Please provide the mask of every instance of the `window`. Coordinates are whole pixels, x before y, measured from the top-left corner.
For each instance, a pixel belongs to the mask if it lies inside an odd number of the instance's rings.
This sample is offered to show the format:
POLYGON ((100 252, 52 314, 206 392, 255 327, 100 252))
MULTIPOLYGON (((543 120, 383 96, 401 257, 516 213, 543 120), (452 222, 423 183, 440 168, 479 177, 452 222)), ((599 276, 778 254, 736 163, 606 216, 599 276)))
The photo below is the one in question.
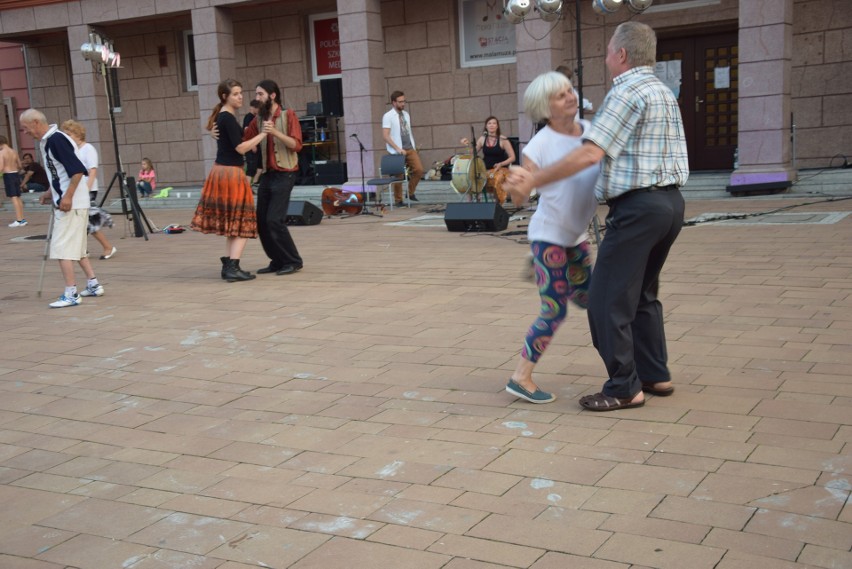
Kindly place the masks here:
POLYGON ((198 85, 194 44, 194 35, 191 30, 184 30, 183 35, 184 61, 184 69, 187 91, 198 91, 198 85))

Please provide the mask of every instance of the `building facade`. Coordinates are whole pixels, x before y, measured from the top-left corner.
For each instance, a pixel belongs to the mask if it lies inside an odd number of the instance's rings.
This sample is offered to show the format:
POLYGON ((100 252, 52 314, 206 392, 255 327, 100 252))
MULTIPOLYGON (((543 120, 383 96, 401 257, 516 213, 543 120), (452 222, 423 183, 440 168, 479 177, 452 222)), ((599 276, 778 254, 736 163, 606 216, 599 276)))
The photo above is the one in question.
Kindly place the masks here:
MULTIPOLYGON (((458 139, 481 130, 488 115, 499 118, 503 133, 527 141, 533 129, 523 114, 523 91, 536 75, 562 64, 578 70, 584 96, 599 106, 611 82, 604 64, 606 44, 616 26, 631 16, 656 28, 659 37, 658 72, 678 93, 689 139, 691 167, 695 170, 731 170, 732 185, 794 181, 797 169, 835 166, 852 153, 852 19, 847 0, 658 0, 644 14, 632 15, 627 9, 604 17, 593 12, 591 0, 565 0, 562 19, 549 23, 532 14, 522 25, 507 26, 498 0, 0 0, 0 95, 7 109, 0 117, 0 132, 17 130, 17 113, 31 106, 44 111, 52 122, 74 117, 88 126, 88 139, 101 150, 103 183, 117 168, 113 147, 117 146, 125 171, 134 172, 143 156, 155 162, 159 178, 170 185, 200 185, 215 156, 215 145, 202 129, 216 101, 215 86, 222 78, 236 77, 250 93, 259 80, 270 77, 281 85, 285 104, 301 116, 308 114, 308 104, 323 100, 320 78, 341 78, 344 115, 327 123, 328 139, 319 150, 347 162, 350 181, 362 178, 357 136, 366 148, 363 176, 372 176, 384 151, 381 124, 391 91, 405 91, 415 136, 425 165, 463 152, 458 139), (80 52, 93 32, 110 39, 121 56, 116 89, 120 105, 114 114, 115 146, 104 77, 80 52)), ((18 148, 33 148, 33 142, 18 137, 18 148)))

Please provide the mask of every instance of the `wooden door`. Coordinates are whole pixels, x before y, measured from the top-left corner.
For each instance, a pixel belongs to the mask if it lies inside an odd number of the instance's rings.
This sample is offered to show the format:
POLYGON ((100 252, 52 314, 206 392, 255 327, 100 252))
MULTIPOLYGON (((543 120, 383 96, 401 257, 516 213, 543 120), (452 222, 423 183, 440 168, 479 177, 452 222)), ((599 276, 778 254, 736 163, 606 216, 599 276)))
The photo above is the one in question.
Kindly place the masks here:
POLYGON ((738 131, 738 36, 736 31, 702 36, 663 39, 658 42, 658 61, 681 61, 681 86, 678 99, 684 123, 691 170, 729 170, 733 168, 738 131))

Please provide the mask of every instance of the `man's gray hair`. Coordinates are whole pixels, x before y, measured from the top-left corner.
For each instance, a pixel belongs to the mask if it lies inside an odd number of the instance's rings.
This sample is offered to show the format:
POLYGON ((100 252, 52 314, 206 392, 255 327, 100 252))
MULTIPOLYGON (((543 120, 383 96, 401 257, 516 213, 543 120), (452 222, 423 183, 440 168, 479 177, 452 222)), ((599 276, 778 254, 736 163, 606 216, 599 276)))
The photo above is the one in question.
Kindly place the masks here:
POLYGON ((48 124, 46 116, 40 111, 34 108, 30 108, 22 112, 20 116, 20 121, 23 122, 31 123, 35 122, 44 124, 48 124))
POLYGON ((630 21, 619 24, 612 38, 612 45, 615 50, 623 48, 626 50, 628 64, 632 67, 645 66, 654 66, 656 62, 656 49, 657 41, 655 32, 651 27, 643 23, 634 21, 630 21))
POLYGON ((559 92, 564 89, 572 89, 571 81, 562 73, 550 71, 538 76, 532 82, 527 88, 524 94, 524 112, 533 123, 537 123, 551 118, 550 103, 550 99, 559 92))

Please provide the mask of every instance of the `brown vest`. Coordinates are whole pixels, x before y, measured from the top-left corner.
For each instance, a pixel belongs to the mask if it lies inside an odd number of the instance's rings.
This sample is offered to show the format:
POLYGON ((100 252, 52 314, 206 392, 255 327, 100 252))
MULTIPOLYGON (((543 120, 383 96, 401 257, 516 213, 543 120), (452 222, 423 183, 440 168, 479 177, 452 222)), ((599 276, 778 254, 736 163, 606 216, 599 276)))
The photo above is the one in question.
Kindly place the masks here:
MULTIPOLYGON (((298 168, 298 154, 289 149, 283 141, 273 136, 275 162, 278 168, 285 170, 294 170, 298 168)), ((289 136, 289 115, 287 109, 281 106, 281 112, 275 122, 275 128, 281 132, 289 136)))

